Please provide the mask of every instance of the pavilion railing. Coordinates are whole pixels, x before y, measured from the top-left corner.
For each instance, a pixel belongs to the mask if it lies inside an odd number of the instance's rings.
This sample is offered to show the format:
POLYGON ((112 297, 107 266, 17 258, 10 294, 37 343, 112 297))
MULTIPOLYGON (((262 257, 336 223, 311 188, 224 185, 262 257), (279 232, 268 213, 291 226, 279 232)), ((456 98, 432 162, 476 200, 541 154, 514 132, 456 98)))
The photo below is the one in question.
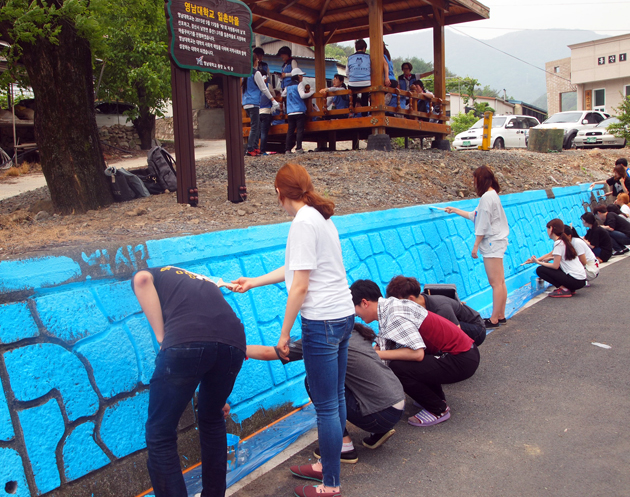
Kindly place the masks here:
MULTIPOLYGON (((358 117, 357 114, 361 114, 365 117, 367 113, 374 115, 392 115, 418 121, 431 121, 445 124, 449 119, 446 114, 446 108, 450 102, 441 99, 407 91, 383 86, 372 86, 360 92, 355 92, 351 90, 340 90, 329 92, 325 95, 318 93, 307 99, 307 110, 306 114, 309 122, 314 118, 329 120, 358 117), (398 96, 396 106, 384 105, 353 106, 355 102, 359 100, 358 95, 368 92, 372 101, 384 101, 387 94, 398 96), (349 108, 328 110, 325 99, 330 96, 342 96, 349 95, 349 108), (417 111, 419 101, 428 101, 431 109, 440 109, 440 114, 417 111), (409 104, 405 108, 400 106, 403 100, 408 100, 409 104), (374 98, 380 93, 384 98, 374 98)), ((249 127, 250 120, 243 109, 243 125, 249 127)), ((287 120, 286 113, 274 116, 274 120, 287 120)))

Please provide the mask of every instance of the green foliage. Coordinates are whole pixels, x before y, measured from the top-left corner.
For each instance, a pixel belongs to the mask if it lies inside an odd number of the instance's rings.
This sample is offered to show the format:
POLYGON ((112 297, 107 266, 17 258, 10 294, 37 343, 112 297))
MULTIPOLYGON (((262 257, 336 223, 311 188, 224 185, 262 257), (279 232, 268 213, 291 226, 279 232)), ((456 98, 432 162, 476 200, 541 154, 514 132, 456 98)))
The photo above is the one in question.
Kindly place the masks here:
POLYGON ((473 108, 474 106, 474 114, 479 118, 483 117, 485 112, 489 111, 493 113, 495 113, 495 109, 494 109, 486 102, 483 102, 479 103, 474 103, 473 108))
POLYGON ((461 113, 451 118, 450 123, 452 131, 454 136, 460 133, 469 129, 478 121, 479 117, 475 115, 475 112, 471 110, 467 114, 461 113))
POLYGON ((497 98, 500 96, 498 90, 492 88, 488 85, 485 85, 482 89, 478 90, 477 95, 480 96, 490 97, 497 98))
POLYGON ((325 46, 325 56, 328 58, 334 58, 344 65, 347 64, 347 60, 348 56, 355 52, 352 46, 344 46, 334 43, 325 46))
POLYGON ((627 142, 630 142, 630 96, 626 96, 620 105, 614 109, 620 122, 608 126, 607 130, 615 136, 625 138, 627 142))

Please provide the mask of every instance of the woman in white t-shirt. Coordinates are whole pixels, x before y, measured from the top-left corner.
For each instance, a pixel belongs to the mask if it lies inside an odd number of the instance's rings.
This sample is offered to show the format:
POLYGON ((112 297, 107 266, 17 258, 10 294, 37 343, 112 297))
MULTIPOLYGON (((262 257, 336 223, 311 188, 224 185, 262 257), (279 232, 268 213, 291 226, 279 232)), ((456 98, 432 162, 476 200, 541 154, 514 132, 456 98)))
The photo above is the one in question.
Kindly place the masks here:
POLYGON ((446 207, 445 212, 454 213, 474 222, 476 239, 471 254, 472 258, 477 259, 479 251, 483 257, 484 265, 493 294, 493 309, 490 318, 484 320, 486 328, 495 328, 506 322, 505 315, 505 310, 507 298, 507 288, 505 283, 503 259, 508 243, 509 228, 506 216, 498 195, 500 188, 499 184, 490 168, 486 166, 481 166, 474 171, 473 175, 475 188, 480 199, 479 205, 472 213, 453 207, 446 207))
POLYGON ((241 277, 234 281, 235 291, 244 292, 252 288, 285 281, 289 294, 277 349, 285 358, 289 353, 290 332, 299 313, 301 314, 303 355, 310 392, 317 414, 321 461, 313 465, 294 466, 289 469, 295 476, 323 482, 319 487, 307 486, 296 487, 295 496, 331 497, 340 495, 340 461, 342 446, 342 435, 346 424, 345 381, 349 338, 354 324, 354 306, 346 277, 338 231, 330 218, 334 212, 334 203, 315 193, 309 174, 303 166, 287 163, 277 173, 275 183, 279 203, 293 219, 286 244, 285 265, 267 274, 254 278, 241 277))
POLYGON ((532 256, 525 263, 536 263, 540 265, 536 270, 537 275, 544 280, 557 287, 550 295, 550 297, 572 297, 576 291, 586 285, 587 278, 585 269, 568 237, 564 231, 564 223, 559 219, 553 219, 547 223, 547 234, 555 242, 551 253, 539 258, 532 256))
POLYGON ((585 269, 587 280, 586 286, 590 286, 588 282, 594 280, 599 274, 599 261, 587 243, 581 238, 579 236, 574 227, 565 225, 564 230, 565 233, 568 237, 576 251, 578 258, 584 267, 585 269))

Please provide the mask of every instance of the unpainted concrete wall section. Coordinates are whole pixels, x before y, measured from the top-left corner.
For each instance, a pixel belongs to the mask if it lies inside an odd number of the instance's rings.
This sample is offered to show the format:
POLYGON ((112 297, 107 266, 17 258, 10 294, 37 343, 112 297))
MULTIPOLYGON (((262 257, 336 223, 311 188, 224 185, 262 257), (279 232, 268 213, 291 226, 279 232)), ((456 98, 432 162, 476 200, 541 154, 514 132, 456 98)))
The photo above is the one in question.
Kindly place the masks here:
MULTIPOLYGON (((170 264, 209 276, 220 276, 227 280, 241 275, 258 276, 282 265, 289 223, 148 242, 142 245, 103 249, 76 257, 54 257, 0 263, 0 383, 0 496, 7 482, 17 482, 17 496, 39 495, 60 487, 144 448, 144 429, 148 399, 148 387, 158 346, 129 285, 132 270, 170 264)), ((339 230, 349 282, 365 277, 374 280, 383 288, 394 275, 403 274, 416 277, 423 283, 456 283, 461 297, 479 309, 491 301, 482 261, 469 257, 474 238, 472 222, 423 206, 335 217, 334 221, 339 230)), ((509 248, 504 263, 510 287, 527 282, 533 269, 518 266, 529 255, 547 253, 551 245, 544 226, 554 216, 581 227, 579 218, 590 198, 584 186, 501 196, 511 228, 509 248)), ((303 365, 246 361, 229 401, 237 421, 247 419, 257 411, 289 402, 300 406, 308 400, 303 385, 303 365)), ((224 294, 245 325, 248 343, 272 345, 277 343, 287 296, 284 284, 255 289, 245 294, 224 294)), ((457 201, 459 208, 474 210, 478 200, 457 201)), ((292 334, 299 335, 297 324, 292 334)))

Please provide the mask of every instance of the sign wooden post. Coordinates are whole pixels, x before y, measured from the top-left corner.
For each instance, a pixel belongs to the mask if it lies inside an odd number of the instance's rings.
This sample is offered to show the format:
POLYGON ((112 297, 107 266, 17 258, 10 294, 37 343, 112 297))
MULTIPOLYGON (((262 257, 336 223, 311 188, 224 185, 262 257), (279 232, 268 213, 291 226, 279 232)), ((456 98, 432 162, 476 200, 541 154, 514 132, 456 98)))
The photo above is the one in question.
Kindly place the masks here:
POLYGON ((194 154, 194 134, 192 124, 192 104, 190 84, 190 70, 224 74, 224 78, 228 179, 228 199, 233 202, 243 202, 247 195, 245 181, 239 77, 249 77, 252 72, 252 48, 251 11, 245 4, 237 0, 166 0, 165 9, 169 35, 172 80, 175 149, 177 161, 178 185, 178 203, 188 203, 194 206, 198 203, 194 154), (232 118, 235 111, 238 117, 232 118))

